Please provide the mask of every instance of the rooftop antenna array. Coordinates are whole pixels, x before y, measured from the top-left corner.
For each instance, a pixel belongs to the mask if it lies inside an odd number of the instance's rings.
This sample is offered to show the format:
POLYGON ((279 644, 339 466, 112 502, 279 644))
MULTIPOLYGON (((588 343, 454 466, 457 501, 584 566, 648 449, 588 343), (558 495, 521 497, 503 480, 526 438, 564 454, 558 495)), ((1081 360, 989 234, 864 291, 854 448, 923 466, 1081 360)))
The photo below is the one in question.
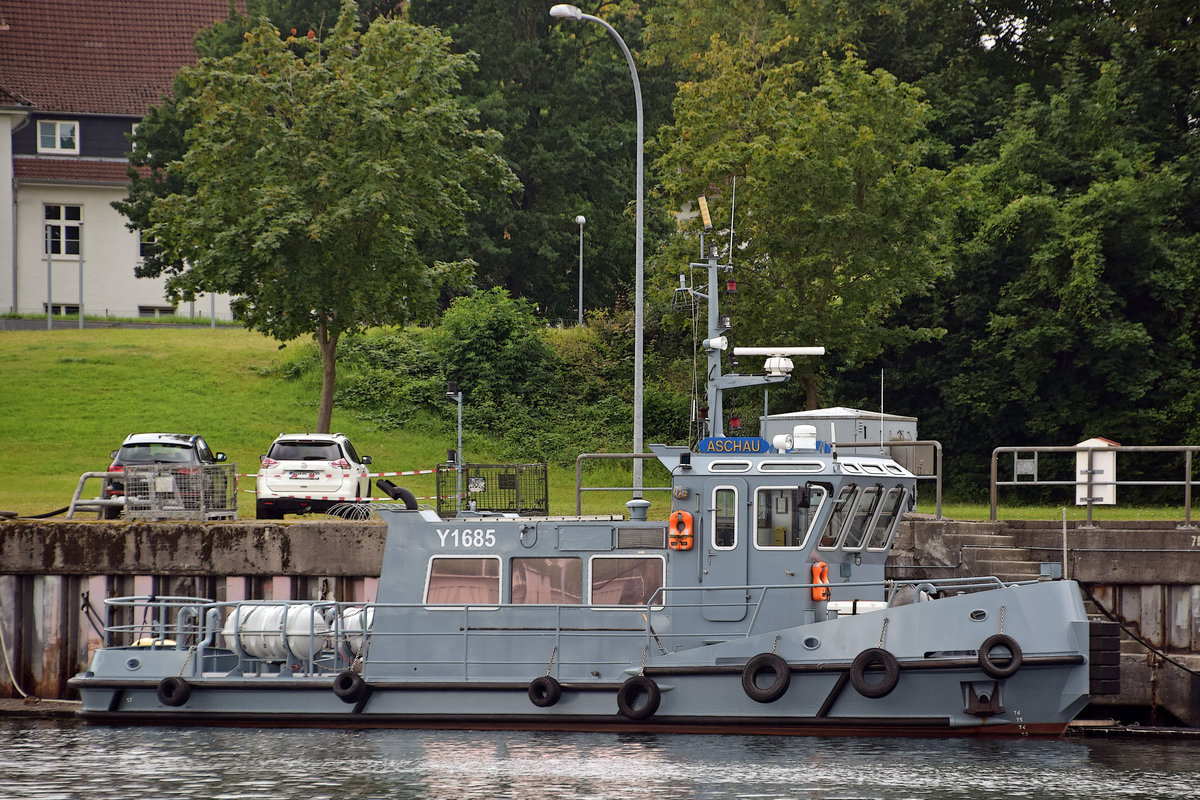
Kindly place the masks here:
MULTIPOLYGON (((732 264, 719 264, 716 245, 706 245, 705 236, 713 230, 706 196, 699 196, 698 206, 703 228, 700 239, 703 262, 689 263, 690 270, 705 269, 708 273, 708 281, 703 292, 689 286, 688 277, 680 273, 680 286, 674 292, 672 304, 676 309, 691 311, 693 318, 693 342, 697 339, 697 308, 702 300, 707 304, 707 335, 699 344, 707 353, 706 387, 708 406, 693 414, 693 422, 698 422, 700 436, 724 437, 723 394, 727 389, 787 382, 794 368, 792 357, 824 355, 824 347, 767 346, 730 348, 726 332, 732 328, 731 317, 720 312, 718 293, 720 289, 719 272, 732 270, 732 264), (764 357, 764 374, 744 375, 734 372, 722 374, 722 353, 730 350, 730 364, 736 370, 739 356, 764 357)), ((731 428, 740 428, 740 416, 734 411, 731 415, 731 428)), ((736 292, 735 283, 731 278, 726 285, 727 295, 736 292)), ((731 218, 730 249, 733 244, 731 218)), ((694 351, 694 361, 698 361, 698 353, 694 351)), ((698 387, 694 387, 694 396, 698 396, 698 387)), ((699 404, 693 399, 693 409, 699 404)))

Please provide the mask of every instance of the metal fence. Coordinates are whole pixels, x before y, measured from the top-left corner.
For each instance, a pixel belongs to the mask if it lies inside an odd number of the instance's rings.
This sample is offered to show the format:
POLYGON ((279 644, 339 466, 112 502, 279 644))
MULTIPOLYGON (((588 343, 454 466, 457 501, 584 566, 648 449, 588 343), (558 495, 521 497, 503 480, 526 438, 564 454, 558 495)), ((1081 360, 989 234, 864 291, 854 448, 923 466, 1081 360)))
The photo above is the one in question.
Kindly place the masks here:
POLYGON ((453 463, 437 464, 436 487, 438 516, 451 517, 461 509, 518 514, 522 516, 545 516, 549 515, 547 464, 473 464, 465 463, 461 465, 461 499, 459 495, 459 467, 453 463))
POLYGON ((1077 446, 1001 447, 993 450, 990 467, 990 520, 997 521, 999 487, 1069 486, 1077 493, 1077 505, 1086 505, 1086 526, 1093 525, 1093 505, 1114 503, 1099 503, 1103 489, 1121 486, 1166 487, 1183 487, 1183 527, 1192 528, 1191 514, 1193 478, 1192 471, 1193 454, 1200 451, 1200 446, 1131 446, 1101 447, 1077 446), (1130 455, 1151 453, 1184 455, 1180 479, 1134 480, 1116 480, 1114 457, 1113 472, 1107 473, 1099 468, 1098 455, 1113 457, 1118 454, 1124 459, 1130 455), (1038 457, 1042 454, 1057 455, 1068 454, 1076 460, 1073 476, 1070 480, 1041 478, 1039 469, 1045 470, 1045 465, 1039 465, 1038 457), (1000 456, 1012 454, 1013 480, 999 480, 1000 456))
POLYGON ((125 498, 125 517, 129 520, 192 520, 235 519, 237 515, 237 474, 235 464, 191 465, 186 466, 160 464, 126 467, 122 474, 125 498))

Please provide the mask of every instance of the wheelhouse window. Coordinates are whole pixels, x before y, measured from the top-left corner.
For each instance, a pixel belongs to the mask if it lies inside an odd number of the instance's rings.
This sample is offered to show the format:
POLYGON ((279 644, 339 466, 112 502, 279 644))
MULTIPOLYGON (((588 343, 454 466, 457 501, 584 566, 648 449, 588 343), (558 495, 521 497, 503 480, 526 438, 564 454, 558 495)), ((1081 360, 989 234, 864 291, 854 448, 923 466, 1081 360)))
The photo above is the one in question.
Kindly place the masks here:
POLYGON ((853 518, 843 543, 843 549, 850 550, 858 550, 862 549, 864 541, 877 510, 883 494, 881 486, 876 485, 863 488, 855 509, 853 518))
POLYGON ((737 494, 736 489, 729 487, 719 487, 713 491, 713 508, 712 545, 714 549, 721 550, 733 549, 737 544, 737 494))
POLYGON ((49 120, 39 120, 38 125, 38 153, 79 154, 78 122, 72 121, 49 120))
POLYGON ((467 605, 497 605, 500 600, 500 560, 496 557, 435 557, 430 560, 425 597, 425 602, 432 604, 467 605))
POLYGON ((908 492, 903 487, 894 487, 888 490, 881 505, 881 510, 874 523, 867 545, 868 549, 876 550, 885 548, 891 536, 902 515, 908 492))
POLYGON ((617 605, 644 606, 654 600, 661 602, 662 596, 654 597, 664 583, 664 560, 657 556, 594 556, 590 562, 590 603, 594 605, 617 605))
POLYGON ((823 549, 831 549, 836 547, 854 508, 858 489, 856 483, 842 487, 834 501, 830 516, 825 525, 817 547, 823 549))
POLYGON ((81 229, 81 206, 71 205, 45 205, 44 210, 45 229, 44 244, 44 253, 50 255, 65 255, 76 256, 80 255, 81 229))
POLYGON ((804 547, 822 506, 828 494, 824 487, 814 485, 806 487, 782 487, 760 488, 755 494, 755 516, 756 522, 755 545, 760 549, 770 549, 774 548, 791 549, 804 547))
POLYGON ((511 602, 515 604, 582 604, 582 560, 578 558, 514 558, 511 562, 511 602))

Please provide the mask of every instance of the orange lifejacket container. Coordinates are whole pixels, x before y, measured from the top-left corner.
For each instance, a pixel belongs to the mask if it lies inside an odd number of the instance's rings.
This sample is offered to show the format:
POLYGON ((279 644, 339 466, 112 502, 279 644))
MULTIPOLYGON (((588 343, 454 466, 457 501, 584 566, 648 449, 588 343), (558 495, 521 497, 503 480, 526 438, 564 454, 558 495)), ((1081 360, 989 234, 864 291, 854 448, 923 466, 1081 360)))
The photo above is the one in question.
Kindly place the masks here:
POLYGON ((677 510, 670 515, 669 526, 668 547, 673 550, 686 551, 694 548, 693 519, 692 514, 684 510, 677 510))
POLYGON ((828 564, 823 561, 817 561, 812 566, 812 599, 816 601, 825 601, 829 599, 830 593, 828 575, 828 564))

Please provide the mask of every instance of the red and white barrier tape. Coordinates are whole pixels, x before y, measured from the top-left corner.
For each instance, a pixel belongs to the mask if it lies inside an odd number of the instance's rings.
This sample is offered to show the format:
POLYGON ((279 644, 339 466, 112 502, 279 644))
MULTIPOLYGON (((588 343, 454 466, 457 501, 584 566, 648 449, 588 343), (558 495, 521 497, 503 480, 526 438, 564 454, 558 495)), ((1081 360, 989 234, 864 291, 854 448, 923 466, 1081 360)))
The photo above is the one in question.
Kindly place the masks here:
MULTIPOLYGON (((378 477, 411 476, 418 475, 433 474, 437 473, 435 469, 425 469, 421 470, 414 470, 372 473, 367 473, 367 477, 371 478, 378 477)), ((246 474, 241 474, 240 477, 248 477, 255 478, 260 477, 263 473, 248 473, 246 474)), ((318 477, 328 478, 335 477, 336 473, 324 473, 318 477)), ((351 473, 342 473, 340 477, 345 478, 354 477, 351 473)))

